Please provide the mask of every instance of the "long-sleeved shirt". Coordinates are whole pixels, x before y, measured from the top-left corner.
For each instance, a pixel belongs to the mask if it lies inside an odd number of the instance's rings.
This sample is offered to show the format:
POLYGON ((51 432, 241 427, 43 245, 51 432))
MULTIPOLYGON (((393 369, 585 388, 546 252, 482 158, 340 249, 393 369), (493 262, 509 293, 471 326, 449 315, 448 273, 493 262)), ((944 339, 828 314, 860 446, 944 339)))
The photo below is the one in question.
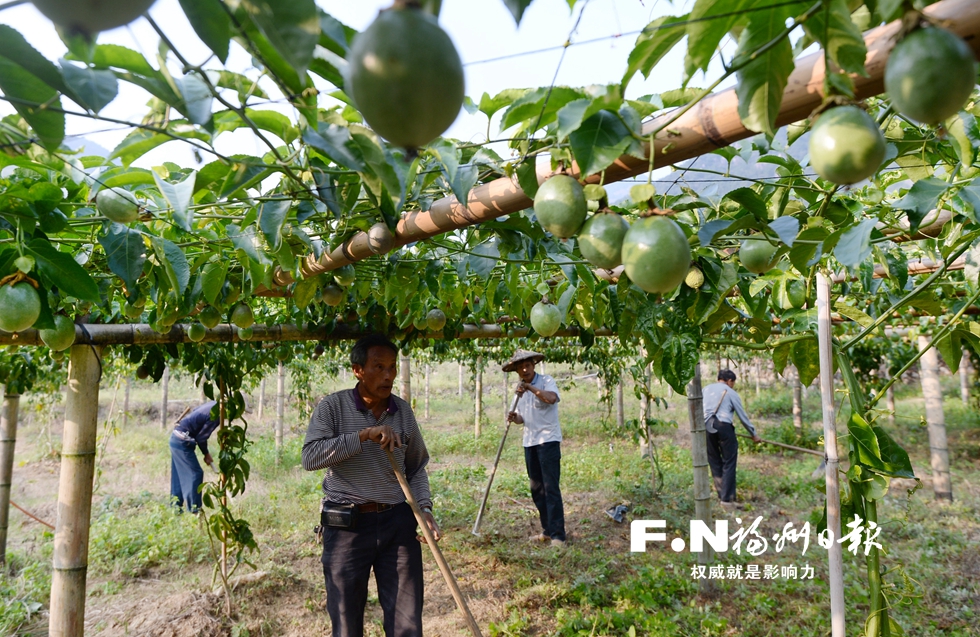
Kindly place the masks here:
POLYGON ((524 422, 523 437, 523 446, 528 447, 540 445, 549 442, 562 442, 562 436, 558 415, 558 402, 560 402, 560 394, 556 383, 552 377, 544 374, 537 373, 530 384, 538 389, 555 393, 559 400, 553 404, 549 404, 539 399, 529 391, 523 394, 517 404, 516 411, 522 418, 524 422))
POLYGON ((706 420, 714 414, 721 423, 734 423, 734 412, 748 432, 755 438, 756 431, 744 409, 741 399, 737 392, 726 384, 721 382, 716 382, 704 388, 703 393, 703 404, 704 416, 706 420))
POLYGON ((218 420, 210 416, 216 401, 208 401, 191 411, 180 419, 174 430, 175 435, 183 440, 196 442, 204 455, 208 456, 208 449, 207 440, 219 424, 218 420))
MULTIPOLYGON (((360 430, 378 425, 381 421, 367 408, 356 387, 325 396, 317 405, 313 412, 302 451, 302 466, 308 471, 326 469, 322 483, 325 503, 360 504, 371 502, 394 504, 404 502, 405 498, 385 452, 378 443, 368 440, 361 443, 359 435, 360 430)), ((402 445, 394 450, 395 459, 404 472, 414 496, 421 507, 431 507, 432 503, 428 478, 425 468, 430 459, 416 419, 409 404, 393 394, 389 399, 383 423, 388 425, 401 437, 402 445)))

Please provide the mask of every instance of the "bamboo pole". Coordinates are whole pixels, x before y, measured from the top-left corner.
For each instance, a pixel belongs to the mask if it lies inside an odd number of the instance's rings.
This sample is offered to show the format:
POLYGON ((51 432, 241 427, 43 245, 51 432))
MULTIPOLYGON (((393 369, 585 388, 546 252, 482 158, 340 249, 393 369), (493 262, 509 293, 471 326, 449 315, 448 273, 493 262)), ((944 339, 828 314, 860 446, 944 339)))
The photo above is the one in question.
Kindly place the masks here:
POLYGON ((420 529, 431 551, 457 605, 463 613, 469 628, 475 637, 482 637, 482 634, 442 553, 438 546, 413 494, 407 479, 399 466, 392 452, 386 449, 389 461, 408 503, 412 509, 420 529))
POLYGON ((0 414, 0 564, 6 564, 6 549, 9 520, 9 506, 12 483, 12 473, 18 421, 19 394, 7 393, 5 388, 2 407, 0 414))
POLYGON ((968 350, 964 349, 961 355, 960 363, 958 371, 960 383, 960 393, 962 405, 969 406, 970 391, 969 393, 970 379, 970 362, 968 350))
POLYGON ((277 413, 274 436, 275 436, 275 446, 277 461, 281 453, 283 442, 284 417, 285 407, 285 367, 283 363, 279 361, 277 373, 277 413))
POLYGON ((463 366, 460 361, 458 364, 458 391, 457 393, 458 397, 462 397, 463 393, 463 366))
POLYGON ((617 426, 621 431, 625 424, 625 417, 623 393, 623 383, 621 377, 617 383, 616 392, 617 420, 617 426))
MULTIPOLYGON (((735 88, 710 95, 671 122, 675 115, 670 112, 645 123, 640 134, 647 138, 656 131, 654 146, 657 166, 669 165, 705 154, 756 134, 744 127, 738 115, 738 99, 735 88)), ((523 210, 531 206, 531 200, 520 188, 515 177, 505 177, 472 188, 465 206, 451 196, 435 201, 427 211, 412 211, 405 214, 397 225, 392 249, 523 210)), ((822 102, 825 73, 824 51, 820 51, 797 60, 784 91, 776 126, 783 126, 806 118, 822 102)), ((864 37, 867 49, 866 77, 852 75, 857 100, 883 93, 884 67, 901 25, 899 20, 869 31, 864 37)), ((945 0, 925 8, 925 14, 946 24, 947 28, 965 38, 976 52, 980 52, 980 38, 972 37, 980 33, 980 4, 974 0, 945 0)), ((321 256, 309 255, 302 260, 300 269, 304 277, 314 276, 374 255, 366 232, 360 232, 332 251, 321 256)), ((600 175, 588 176, 587 182, 607 184, 649 172, 649 144, 645 144, 643 158, 624 154, 600 175)), ((293 282, 292 274, 277 267, 273 279, 276 285, 287 286, 293 282)), ((540 184, 552 175, 550 161, 537 164, 537 178, 540 184)), ((573 165, 570 174, 579 176, 577 165, 573 165)))
POLYGON ((483 391, 483 360, 482 355, 477 357, 475 364, 475 383, 474 422, 474 434, 477 439, 482 435, 482 421, 483 411, 482 407, 483 391))
POLYGON ((170 366, 165 366, 162 379, 162 395, 160 413, 160 422, 161 430, 166 431, 168 428, 168 398, 169 390, 170 366))
MULTIPOLYGON (((760 439, 760 442, 793 451, 818 456, 823 458, 825 453, 814 450, 765 439, 760 439)), ((752 437, 746 434, 736 433, 736 436, 752 440, 752 437)))
MULTIPOLYGON (((712 521, 711 507, 712 481, 709 469, 707 453, 707 442, 703 408, 702 379, 701 370, 702 366, 699 362, 695 367, 695 374, 687 388, 691 443, 695 507, 695 517, 710 528, 712 521)), ((698 564, 708 569, 713 560, 713 551, 709 544, 697 556, 698 564)), ((715 583, 712 579, 702 578, 698 582, 701 595, 712 595, 715 590, 715 583)))
POLYGON ((430 418, 430 379, 431 369, 430 364, 426 363, 425 367, 424 390, 424 417, 427 422, 430 418))
POLYGON ((261 423, 263 416, 265 399, 266 379, 264 375, 260 382, 258 401, 257 410, 256 420, 261 423))
POLYGON ((410 356, 404 353, 400 353, 399 357, 400 369, 400 390, 401 398, 411 405, 412 403, 411 378, 411 360, 410 356))
POLYGON ((832 637, 845 637, 845 607, 844 603, 842 546, 837 540, 841 535, 841 522, 839 478, 839 464, 836 427, 834 414, 833 357, 832 329, 830 311, 830 280, 822 273, 817 274, 818 341, 820 368, 820 380, 826 460, 826 495, 827 529, 832 535, 833 542, 828 550, 832 637))
POLYGON ((132 379, 127 375, 124 391, 124 401, 122 425, 123 429, 127 429, 129 416, 132 379))
POLYGON ((939 375, 939 361, 935 348, 929 348, 930 339, 927 335, 919 334, 918 339, 919 351, 924 351, 920 361, 920 376, 927 420, 934 493, 935 498, 952 501, 952 495, 948 447, 939 375))
POLYGON ((98 421, 99 385, 101 374, 100 352, 94 346, 74 344, 71 348, 67 387, 68 394, 63 435, 58 498, 58 512, 55 532, 49 627, 50 637, 77 637, 83 634, 89 535, 98 421))
POLYGON ((798 441, 802 436, 803 430, 802 407, 802 386, 798 369, 794 366, 792 370, 792 414, 794 427, 797 435, 798 441))

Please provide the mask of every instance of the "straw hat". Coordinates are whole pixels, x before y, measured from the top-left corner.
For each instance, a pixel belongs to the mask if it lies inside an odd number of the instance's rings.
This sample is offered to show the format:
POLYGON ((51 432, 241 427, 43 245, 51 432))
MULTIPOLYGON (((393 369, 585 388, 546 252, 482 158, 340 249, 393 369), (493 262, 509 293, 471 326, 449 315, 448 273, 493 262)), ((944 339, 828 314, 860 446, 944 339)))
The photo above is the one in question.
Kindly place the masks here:
POLYGON ((518 349, 514 353, 509 361, 502 366, 502 371, 507 372, 515 371, 518 364, 526 360, 531 359, 536 364, 544 360, 544 355, 536 352, 522 349, 518 349))

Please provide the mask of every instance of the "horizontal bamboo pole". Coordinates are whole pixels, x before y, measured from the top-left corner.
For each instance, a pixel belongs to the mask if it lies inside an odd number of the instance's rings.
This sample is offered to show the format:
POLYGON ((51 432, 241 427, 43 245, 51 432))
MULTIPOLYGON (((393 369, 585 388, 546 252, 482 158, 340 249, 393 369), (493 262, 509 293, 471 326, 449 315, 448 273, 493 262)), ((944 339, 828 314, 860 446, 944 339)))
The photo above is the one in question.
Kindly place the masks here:
MULTIPOLYGON (((708 96, 665 128, 672 115, 668 113, 646 123, 643 128, 644 136, 658 130, 655 140, 655 166, 669 165, 705 154, 756 134, 743 126, 737 112, 738 100, 734 88, 708 96)), ((394 248, 527 209, 533 203, 519 186, 515 178, 506 177, 472 188, 466 206, 451 197, 436 200, 428 211, 413 211, 405 214, 396 227, 394 248)), ((824 55, 821 51, 797 60, 795 69, 788 79, 776 125, 783 126, 806 118, 823 100, 822 90, 825 74, 824 55)), ((882 93, 885 64, 901 25, 896 21, 869 31, 865 36, 867 77, 853 76, 856 98, 861 99, 882 93)), ((975 0, 944 0, 926 8, 924 12, 966 39, 980 58, 980 3, 975 0)), ((305 257, 300 268, 304 277, 314 276, 372 256, 366 233, 360 232, 336 249, 317 258, 313 254, 305 257)), ((605 183, 612 183, 647 172, 650 166, 649 159, 623 155, 604 172, 605 183)), ((277 285, 286 286, 293 282, 292 274, 277 268, 273 279, 277 285)), ((551 175, 550 164, 539 164, 537 177, 541 183, 551 175)), ((586 180, 598 184, 599 175, 591 175, 586 180)))

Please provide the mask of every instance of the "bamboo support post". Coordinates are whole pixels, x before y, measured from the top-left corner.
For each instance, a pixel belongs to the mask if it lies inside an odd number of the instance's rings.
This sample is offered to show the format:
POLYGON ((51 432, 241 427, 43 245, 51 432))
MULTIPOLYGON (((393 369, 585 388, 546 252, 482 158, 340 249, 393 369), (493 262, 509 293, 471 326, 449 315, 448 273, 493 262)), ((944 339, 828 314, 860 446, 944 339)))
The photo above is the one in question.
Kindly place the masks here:
POLYGON ((931 339, 927 336, 921 334, 917 337, 919 350, 924 352, 920 360, 920 376, 927 422, 931 464, 933 475, 934 498, 952 501, 949 455, 939 375, 939 361, 935 348, 928 347, 931 339))
POLYGON ((430 418, 430 384, 431 366, 427 363, 425 366, 424 389, 424 418, 427 422, 430 418))
POLYGON ((266 378, 264 376, 260 382, 257 409, 256 420, 259 422, 262 422, 265 400, 266 378))
POLYGON ((474 419, 474 434, 477 439, 482 435, 482 421, 483 411, 482 407, 483 391, 483 360, 482 355, 477 357, 475 364, 474 419))
POLYGON ((4 392, 1 415, 0 416, 0 564, 6 564, 6 549, 9 521, 9 507, 12 484, 12 474, 18 422, 19 395, 4 392))
POLYGON ((802 406, 802 385, 798 369, 794 366, 792 370, 792 415, 794 428, 796 432, 798 441, 802 437, 803 429, 802 406))
POLYGON ((617 383, 616 392, 617 422, 617 427, 621 430, 625 425, 625 418, 623 390, 623 383, 621 377, 617 383))
POLYGON ((128 428, 128 423, 130 407, 130 401, 132 382, 131 378, 127 376, 124 389, 124 401, 122 423, 122 427, 124 430, 128 428))
POLYGON ((279 361, 277 372, 277 402, 276 407, 277 411, 275 429, 274 435, 275 439, 275 445, 277 460, 281 453, 283 442, 284 419, 285 407, 285 367, 283 363, 279 361))
POLYGON ((389 461, 408 503, 412 509, 423 536, 431 551, 457 605, 465 617, 468 626, 475 637, 482 637, 482 634, 442 553, 438 546, 413 494, 407 479, 391 451, 386 449, 389 461))
POLYGON ((50 637, 77 637, 83 635, 89 536, 98 421, 99 385, 102 370, 98 348, 88 345, 75 345, 71 347, 67 386, 67 399, 62 446, 51 590, 49 633, 50 637))
POLYGON ((463 381, 463 366, 461 362, 458 365, 458 390, 457 394, 459 398, 463 396, 464 379, 463 381))
MULTIPOLYGON (((707 439, 704 419, 701 366, 699 362, 695 367, 695 374, 687 388, 690 427, 695 507, 695 517, 710 528, 712 521, 711 507, 712 487, 713 482, 710 474, 707 453, 707 439)), ((697 556, 698 564, 708 570, 713 558, 713 551, 709 544, 697 556)), ((716 588, 713 580, 703 578, 698 580, 701 595, 712 595, 716 588)))
POLYGON ((410 405, 412 404, 411 375, 411 360, 410 356, 404 353, 399 353, 400 375, 400 397, 410 405))
POLYGON ((969 406, 970 391, 969 393, 970 383, 970 367, 969 350, 964 349, 961 356, 958 372, 960 383, 960 393, 962 405, 969 406))
POLYGON ((169 392, 170 366, 165 366, 162 379, 162 394, 160 412, 160 427, 162 431, 166 431, 168 428, 168 398, 169 392))
POLYGON ((837 540, 841 535, 841 523, 839 469, 835 415, 833 377, 833 351, 830 300, 830 280, 822 273, 817 274, 818 341, 820 368, 820 381, 826 461, 826 495, 827 529, 832 535, 833 542, 828 550, 831 615, 831 637, 845 637, 845 613, 843 579, 843 547, 837 540))

